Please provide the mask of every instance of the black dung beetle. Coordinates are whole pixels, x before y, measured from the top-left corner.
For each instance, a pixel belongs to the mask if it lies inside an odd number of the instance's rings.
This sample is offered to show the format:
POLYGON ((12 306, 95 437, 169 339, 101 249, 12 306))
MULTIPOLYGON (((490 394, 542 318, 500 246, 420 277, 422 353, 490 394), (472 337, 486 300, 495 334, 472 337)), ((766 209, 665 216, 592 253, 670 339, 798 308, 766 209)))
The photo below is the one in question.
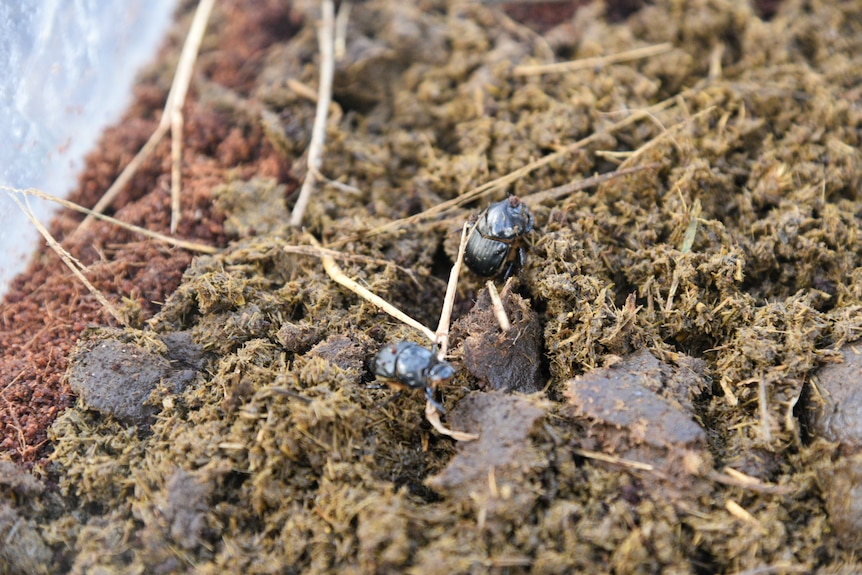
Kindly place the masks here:
POLYGON ((439 384, 452 378, 455 374, 455 370, 452 365, 445 361, 438 360, 434 353, 414 342, 402 342, 386 344, 372 360, 371 367, 374 374, 386 379, 393 380, 396 384, 413 389, 424 389, 426 397, 439 412, 444 413, 443 406, 434 399, 434 387, 439 384))
POLYGON ((480 214, 465 248, 464 262, 471 271, 482 277, 495 277, 502 271, 504 279, 519 271, 524 263, 526 250, 524 244, 524 236, 533 230, 534 218, 528 207, 515 196, 493 204, 480 214))

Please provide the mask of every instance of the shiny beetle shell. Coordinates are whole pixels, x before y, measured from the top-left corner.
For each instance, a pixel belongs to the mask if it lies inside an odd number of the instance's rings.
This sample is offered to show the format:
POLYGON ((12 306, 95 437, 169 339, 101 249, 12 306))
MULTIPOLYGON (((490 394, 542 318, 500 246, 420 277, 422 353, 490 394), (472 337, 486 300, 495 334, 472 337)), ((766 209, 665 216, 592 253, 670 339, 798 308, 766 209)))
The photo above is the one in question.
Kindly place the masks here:
POLYGON ((393 380, 399 384, 414 389, 424 389, 426 396, 438 410, 442 412, 443 408, 433 397, 433 390, 436 385, 452 378, 455 374, 454 366, 445 361, 440 361, 432 351, 425 348, 414 342, 402 342, 395 344, 388 344, 383 347, 372 360, 371 367, 374 374, 383 378, 393 380))
POLYGON ((528 207, 515 196, 511 196, 507 199, 493 204, 481 213, 465 249, 464 262, 471 271, 482 277, 494 277, 503 272, 505 279, 523 267, 525 252, 523 237, 533 229, 534 219, 528 207))

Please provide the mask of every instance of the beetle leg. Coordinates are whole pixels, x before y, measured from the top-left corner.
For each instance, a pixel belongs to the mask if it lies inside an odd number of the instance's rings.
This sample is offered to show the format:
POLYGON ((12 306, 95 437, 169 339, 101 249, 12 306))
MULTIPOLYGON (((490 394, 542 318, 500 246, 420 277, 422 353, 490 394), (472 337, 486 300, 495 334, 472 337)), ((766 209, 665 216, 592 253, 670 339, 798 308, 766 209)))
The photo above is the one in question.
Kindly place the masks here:
MULTIPOLYGON (((505 268, 503 273, 501 277, 504 281, 507 280, 518 272, 519 269, 518 264, 516 257, 510 257, 505 263, 505 268)), ((517 249, 516 247, 511 249, 517 249)))
POLYGON ((445 414, 445 410, 443 406, 434 398, 434 389, 430 386, 425 387, 425 394, 426 398, 440 414, 445 414))
POLYGON ((403 390, 396 390, 393 394, 379 402, 376 403, 376 408, 379 409, 385 407, 403 395, 403 390))
POLYGON ((512 257, 503 279, 507 280, 512 276, 519 274, 525 265, 526 257, 526 249, 522 246, 513 247, 517 253, 516 255, 512 257))
POLYGON ((514 271, 515 261, 511 260, 506 266, 504 273, 502 274, 502 278, 504 281, 513 275, 514 271))

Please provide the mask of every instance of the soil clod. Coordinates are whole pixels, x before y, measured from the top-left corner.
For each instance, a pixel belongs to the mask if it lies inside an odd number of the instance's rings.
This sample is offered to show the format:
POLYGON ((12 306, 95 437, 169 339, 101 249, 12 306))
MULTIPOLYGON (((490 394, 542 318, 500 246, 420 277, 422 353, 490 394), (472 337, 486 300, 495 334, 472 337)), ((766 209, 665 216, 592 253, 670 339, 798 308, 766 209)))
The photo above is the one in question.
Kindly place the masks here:
POLYGON ((432 488, 458 500, 469 500, 473 498, 489 499, 500 498, 499 491, 503 485, 508 485, 507 491, 520 483, 533 467, 541 465, 542 457, 531 444, 529 437, 538 420, 544 416, 546 407, 542 401, 532 398, 506 394, 500 391, 474 392, 462 399, 451 413, 452 426, 480 435, 478 440, 460 445, 458 453, 440 473, 428 479, 427 484, 432 488))
MULTIPOLYGON (((162 355, 146 349, 136 344, 107 339, 85 343, 76 351, 68 372, 70 385, 88 407, 95 409, 128 425, 147 425, 159 407, 149 402, 151 394, 159 388, 165 388, 171 393, 180 393, 194 377, 195 370, 182 367, 178 369, 171 365, 171 361, 162 355)), ((174 352, 185 360, 196 360, 188 355, 189 349, 174 345, 174 352)), ((179 343, 174 336, 173 343, 179 343)))
POLYGON ((479 380, 480 387, 488 390, 515 391, 528 394, 540 391, 544 384, 541 372, 542 367, 541 328, 537 314, 531 308, 529 302, 510 290, 502 295, 503 306, 512 324, 508 331, 502 333, 492 310, 490 298, 486 289, 480 293, 477 302, 469 314, 458 320, 453 329, 456 334, 465 334, 462 345, 465 368, 479 380))
POLYGON ((851 344, 841 349, 842 362, 826 366, 819 370, 812 381, 811 388, 804 396, 807 400, 805 412, 809 433, 817 437, 841 444, 846 451, 855 452, 862 452, 862 357, 856 345, 851 344))
MULTIPOLYGON (((590 432, 600 444, 603 451, 617 454, 630 459, 646 456, 660 460, 664 451, 672 452, 692 451, 703 457, 708 457, 705 452, 707 435, 703 428, 694 420, 690 402, 687 408, 672 397, 681 390, 668 385, 673 381, 686 382, 697 390, 705 387, 702 378, 687 376, 682 380, 678 376, 680 369, 662 363, 647 350, 643 349, 606 368, 594 371, 570 380, 565 395, 580 415, 592 422, 590 432), (651 448, 644 451, 642 445, 651 448)), ((687 395, 691 389, 681 389, 687 395)))

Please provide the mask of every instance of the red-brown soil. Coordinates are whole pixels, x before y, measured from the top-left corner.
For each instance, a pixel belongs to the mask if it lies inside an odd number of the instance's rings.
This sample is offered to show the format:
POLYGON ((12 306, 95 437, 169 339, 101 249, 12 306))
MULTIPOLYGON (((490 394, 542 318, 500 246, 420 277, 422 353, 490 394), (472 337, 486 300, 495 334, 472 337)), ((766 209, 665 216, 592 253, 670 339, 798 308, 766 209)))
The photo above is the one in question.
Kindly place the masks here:
MULTIPOLYGON (((12 283, 0 311, 0 448, 13 460, 28 466, 43 460, 51 450, 45 431, 59 413, 75 401, 63 379, 69 353, 86 328, 116 323, 48 246, 42 244, 27 270, 12 283)), ((215 246, 224 246, 227 241, 220 216, 213 208, 211 189, 231 178, 247 178, 254 174, 292 183, 284 158, 272 150, 259 127, 228 122, 224 114, 200 101, 193 89, 184 110, 185 118, 182 217, 176 236, 215 246)), ((89 268, 87 278, 117 306, 125 309, 136 326, 152 316, 178 284, 194 254, 142 238, 106 223, 95 223, 86 233, 64 241, 63 246, 89 268)), ((95 150, 88 157, 76 191, 68 199, 85 206, 93 206, 156 129, 172 79, 170 63, 184 40, 185 26, 178 26, 169 37, 158 63, 143 73, 132 105, 120 123, 106 130, 95 150)), ((290 36, 295 23, 285 3, 272 0, 241 0, 224 6, 210 24, 210 37, 219 35, 225 48, 204 51, 198 69, 201 76, 246 96, 267 45, 290 36)), ((107 212, 120 220, 166 234, 170 224, 170 141, 166 137, 107 212)), ((62 239, 74 231, 82 217, 65 211, 49 227, 55 238, 62 239)))

